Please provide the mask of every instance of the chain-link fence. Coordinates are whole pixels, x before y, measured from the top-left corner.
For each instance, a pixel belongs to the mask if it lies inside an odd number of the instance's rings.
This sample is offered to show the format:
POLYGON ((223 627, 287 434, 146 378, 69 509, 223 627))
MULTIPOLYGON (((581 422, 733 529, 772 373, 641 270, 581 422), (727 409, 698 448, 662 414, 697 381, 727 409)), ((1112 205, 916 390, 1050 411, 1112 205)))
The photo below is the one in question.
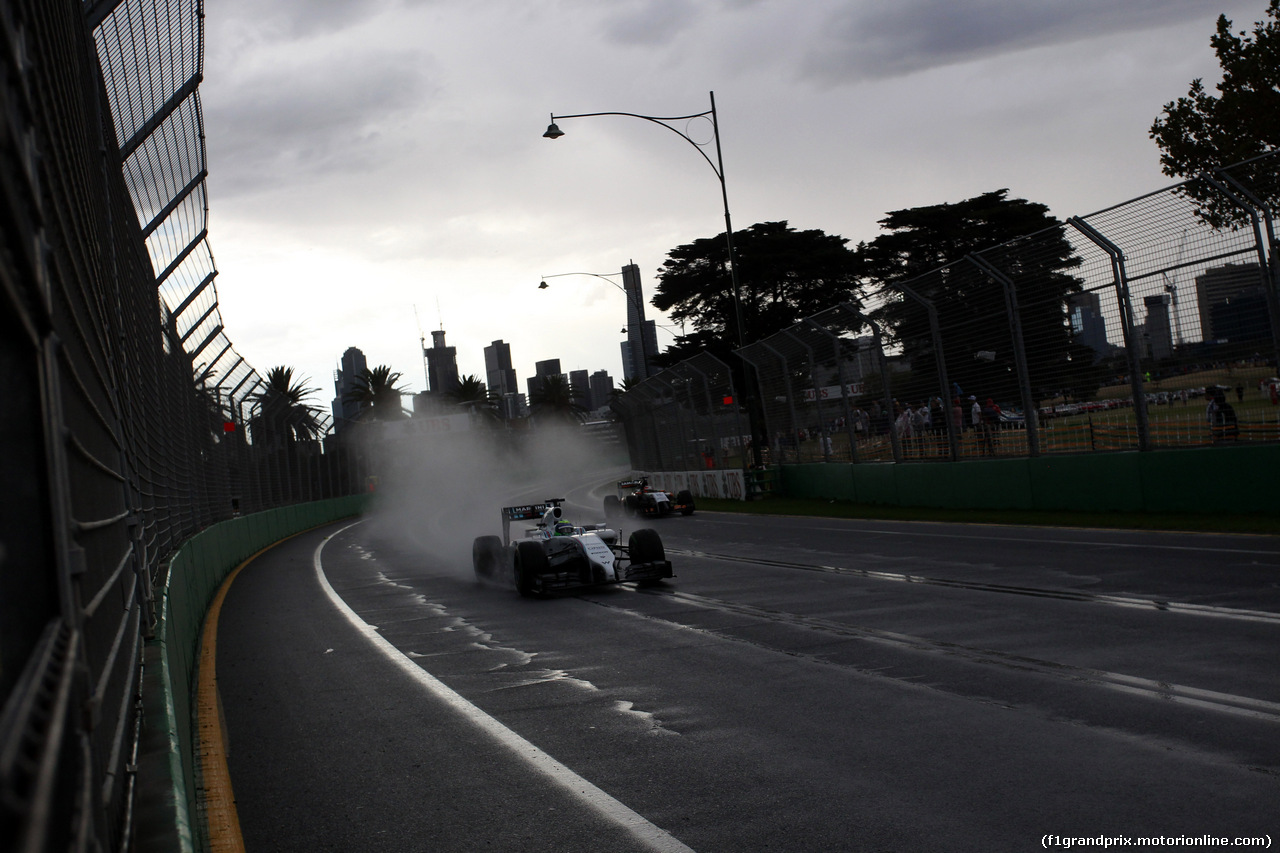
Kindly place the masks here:
POLYGON ((750 400, 735 394, 727 365, 682 393, 682 382, 706 357, 676 366, 621 396, 614 408, 627 426, 634 467, 644 470, 695 470, 701 467, 690 448, 708 444, 717 464, 821 462, 931 461, 1280 441, 1280 316, 1276 295, 1276 242, 1271 210, 1255 199, 1277 180, 1277 152, 973 254, 870 294, 864 305, 840 304, 735 352, 754 374, 750 400), (750 459, 730 451, 752 432, 757 436, 750 459), (729 434, 720 423, 759 421, 729 434), (694 403, 701 398, 726 401, 714 408, 694 403))
POLYGON ((327 423, 319 417, 298 441, 282 439, 262 410, 268 384, 233 349, 220 319, 205 219, 203 128, 198 95, 203 51, 203 9, 200 0, 5 0, 0 6, 0 391, 3 401, 5 511, 0 515, 0 850, 122 850, 133 842, 144 642, 153 625, 151 594, 179 545, 216 521, 278 505, 349 493, 364 486, 358 460, 320 446, 327 423))

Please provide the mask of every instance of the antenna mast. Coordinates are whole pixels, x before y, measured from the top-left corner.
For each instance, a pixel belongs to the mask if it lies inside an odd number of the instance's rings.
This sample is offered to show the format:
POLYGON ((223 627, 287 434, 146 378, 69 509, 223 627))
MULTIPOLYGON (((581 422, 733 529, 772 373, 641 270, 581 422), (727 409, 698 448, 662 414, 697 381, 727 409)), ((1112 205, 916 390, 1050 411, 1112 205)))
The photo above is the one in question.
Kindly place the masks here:
POLYGON ((425 345, 425 335, 422 329, 415 302, 413 308, 416 322, 420 336, 420 346, 422 353, 424 373, 424 390, 430 390, 430 382, 427 355, 427 349, 425 345))

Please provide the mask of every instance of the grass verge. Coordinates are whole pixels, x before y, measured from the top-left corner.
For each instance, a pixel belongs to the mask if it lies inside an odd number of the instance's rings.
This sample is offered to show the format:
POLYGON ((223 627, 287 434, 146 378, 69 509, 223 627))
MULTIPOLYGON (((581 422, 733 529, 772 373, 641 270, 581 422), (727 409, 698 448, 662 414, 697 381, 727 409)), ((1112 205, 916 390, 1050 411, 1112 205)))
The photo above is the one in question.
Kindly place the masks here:
POLYGON ((1280 535, 1280 519, 1271 514, 1162 513, 1128 512, 1109 512, 1103 513, 1071 511, 948 509, 861 504, 848 501, 771 496, 754 502, 703 498, 697 498, 697 508, 709 511, 748 514, 805 516, 874 520, 888 520, 1090 528, 1103 528, 1273 535, 1280 535))

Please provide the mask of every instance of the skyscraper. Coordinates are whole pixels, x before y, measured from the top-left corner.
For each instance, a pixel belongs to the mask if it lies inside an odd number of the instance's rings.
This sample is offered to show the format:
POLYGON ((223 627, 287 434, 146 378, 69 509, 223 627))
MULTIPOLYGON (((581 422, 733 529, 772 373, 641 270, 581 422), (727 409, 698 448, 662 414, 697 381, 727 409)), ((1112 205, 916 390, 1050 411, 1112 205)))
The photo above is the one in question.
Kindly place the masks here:
POLYGON ((456 360, 456 347, 445 346, 445 333, 443 329, 432 332, 433 346, 429 349, 423 349, 428 366, 429 390, 434 394, 441 395, 457 389, 460 385, 456 360))
POLYGON ((589 411, 594 407, 591 402, 591 397, 589 379, 589 372, 585 369, 569 371, 570 385, 574 395, 574 401, 589 411))
POLYGON ((550 376, 561 376, 560 359, 549 359, 535 363, 535 376, 527 380, 528 395, 531 402, 536 394, 541 390, 544 380, 550 376))
POLYGON ((1143 341, 1142 352, 1145 357, 1160 359, 1169 357, 1172 353, 1172 339, 1169 309, 1172 297, 1167 292, 1143 297, 1143 302, 1146 309, 1146 319, 1143 325, 1143 341))
POLYGON ((1265 292, 1262 288, 1262 277, 1257 264, 1228 264, 1207 269, 1195 279, 1197 301, 1203 341, 1244 337, 1237 328, 1219 328, 1222 323, 1215 322, 1215 318, 1227 321, 1225 325, 1238 326, 1238 321, 1231 321, 1240 312, 1222 308, 1238 301, 1244 296, 1262 294, 1265 306, 1265 292))
POLYGON ((612 377, 604 370, 599 370, 591 374, 589 381, 591 396, 591 410, 597 410, 603 408, 608 404, 614 387, 612 377))
POLYGON ((361 404, 354 402, 344 402, 344 398, 355 386, 357 378, 367 370, 367 361, 361 350, 355 347, 350 347, 344 353, 341 359, 339 369, 334 371, 335 397, 332 403, 332 410, 335 432, 340 433, 357 420, 363 409, 361 404))
POLYGON ((513 367, 511 358, 510 345, 500 339, 492 342, 484 351, 487 384, 490 391, 499 395, 518 392, 518 387, 516 373, 513 367))
POLYGON ((638 265, 631 263, 622 268, 623 288, 627 298, 627 340, 621 348, 625 379, 645 380, 653 373, 652 360, 658 352, 655 323, 644 319, 644 300, 638 265))
POLYGON ((1088 347, 1098 353, 1104 355, 1110 350, 1106 334, 1105 319, 1102 314, 1100 298, 1097 293, 1087 291, 1069 295, 1067 301, 1071 333, 1075 342, 1088 347))

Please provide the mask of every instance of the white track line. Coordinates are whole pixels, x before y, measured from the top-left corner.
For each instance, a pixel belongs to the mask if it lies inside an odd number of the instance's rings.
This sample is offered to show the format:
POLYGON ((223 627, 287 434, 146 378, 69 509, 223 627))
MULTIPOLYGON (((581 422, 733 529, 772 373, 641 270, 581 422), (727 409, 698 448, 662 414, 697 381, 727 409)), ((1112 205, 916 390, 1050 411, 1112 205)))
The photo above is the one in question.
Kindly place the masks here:
POLYGON ((335 607, 377 650, 436 698, 444 702, 483 732, 507 748, 516 756, 597 814, 629 832, 647 849, 661 853, 696 853, 692 849, 571 770, 444 684, 402 653, 353 611, 329 584, 323 569, 321 556, 325 543, 360 522, 355 522, 326 537, 315 549, 313 561, 317 580, 335 607))

